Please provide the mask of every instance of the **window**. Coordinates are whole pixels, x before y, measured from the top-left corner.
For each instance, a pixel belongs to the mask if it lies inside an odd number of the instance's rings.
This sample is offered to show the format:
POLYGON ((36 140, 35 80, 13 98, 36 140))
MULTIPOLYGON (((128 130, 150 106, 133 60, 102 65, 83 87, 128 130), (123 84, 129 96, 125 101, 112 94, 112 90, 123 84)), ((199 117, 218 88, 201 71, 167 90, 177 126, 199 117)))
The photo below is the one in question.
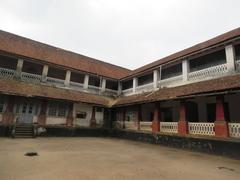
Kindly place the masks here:
POLYGON ((76 117, 78 119, 86 119, 87 113, 85 112, 77 112, 76 117))
POLYGON ((65 117, 66 116, 66 112, 67 108, 65 104, 59 104, 58 109, 58 116, 61 117, 65 117))
POLYGON ((132 79, 127 81, 122 82, 122 89, 124 90, 128 89, 133 88, 133 80, 132 79))
POLYGON ((154 82, 153 81, 153 73, 150 74, 146 75, 145 75, 138 78, 138 85, 140 86, 146 84, 154 82))
POLYGON ((103 112, 103 108, 101 107, 96 107, 96 112, 103 112))
POLYGON ((4 110, 4 101, 0 101, 0 112, 1 114, 4 110))
POLYGON ((53 103, 52 102, 49 106, 48 113, 49 116, 57 116, 57 104, 53 103))
POLYGON ((182 64, 180 64, 182 63, 166 67, 163 67, 161 71, 161 79, 165 79, 181 75, 182 73, 182 64))

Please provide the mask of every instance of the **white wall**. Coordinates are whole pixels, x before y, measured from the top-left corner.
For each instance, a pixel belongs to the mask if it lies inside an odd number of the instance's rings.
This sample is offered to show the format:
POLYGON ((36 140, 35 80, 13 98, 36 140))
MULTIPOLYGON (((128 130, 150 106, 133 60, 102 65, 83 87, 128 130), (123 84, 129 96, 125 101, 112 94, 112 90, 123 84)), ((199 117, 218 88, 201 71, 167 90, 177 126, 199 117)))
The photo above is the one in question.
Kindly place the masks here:
MULTIPOLYGON (((75 103, 74 106, 73 117, 74 115, 74 125, 78 126, 82 126, 89 127, 90 125, 90 121, 92 114, 92 108, 93 106, 88 104, 80 103, 75 103), (77 119, 76 116, 77 112, 86 112, 86 118, 84 119, 77 119)), ((104 110, 101 112, 97 112, 95 113, 96 121, 97 125, 103 125, 104 114, 104 110)))
POLYGON ((46 125, 66 125, 66 117, 62 118, 58 117, 47 117, 46 120, 46 125))

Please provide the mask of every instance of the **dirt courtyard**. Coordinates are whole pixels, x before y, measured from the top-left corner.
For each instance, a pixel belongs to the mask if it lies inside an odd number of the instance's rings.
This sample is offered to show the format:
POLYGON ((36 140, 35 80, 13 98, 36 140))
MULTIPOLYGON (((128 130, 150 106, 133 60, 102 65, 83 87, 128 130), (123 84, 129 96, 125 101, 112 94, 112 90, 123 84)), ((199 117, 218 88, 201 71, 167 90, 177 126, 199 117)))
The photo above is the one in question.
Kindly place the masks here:
POLYGON ((122 180, 126 179, 133 180, 140 180, 144 179, 151 180, 153 179, 164 180, 238 180, 240 176, 240 161, 227 158, 169 148, 156 145, 147 144, 124 140, 103 138, 93 138, 79 137, 77 138, 48 138, 26 139, 18 139, 0 138, 0 180, 76 180, 80 179, 85 180, 91 179, 92 180, 122 180), (29 151, 37 151, 39 155, 34 157, 28 157, 23 155, 29 151))

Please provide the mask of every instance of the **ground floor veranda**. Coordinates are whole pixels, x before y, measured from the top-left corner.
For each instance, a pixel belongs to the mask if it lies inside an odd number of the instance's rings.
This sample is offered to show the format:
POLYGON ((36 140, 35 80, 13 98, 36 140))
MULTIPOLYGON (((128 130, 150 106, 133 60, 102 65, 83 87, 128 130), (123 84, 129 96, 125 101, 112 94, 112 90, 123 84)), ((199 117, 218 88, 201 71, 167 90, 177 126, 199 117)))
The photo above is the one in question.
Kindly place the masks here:
POLYGON ((240 96, 239 92, 234 94, 223 94, 203 96, 197 96, 189 98, 151 103, 147 103, 116 108, 114 111, 116 115, 113 126, 117 128, 126 129, 137 131, 146 131, 156 133, 169 133, 183 135, 191 134, 189 135, 215 136, 225 138, 231 137, 234 138, 240 138, 240 114, 239 112, 240 96))

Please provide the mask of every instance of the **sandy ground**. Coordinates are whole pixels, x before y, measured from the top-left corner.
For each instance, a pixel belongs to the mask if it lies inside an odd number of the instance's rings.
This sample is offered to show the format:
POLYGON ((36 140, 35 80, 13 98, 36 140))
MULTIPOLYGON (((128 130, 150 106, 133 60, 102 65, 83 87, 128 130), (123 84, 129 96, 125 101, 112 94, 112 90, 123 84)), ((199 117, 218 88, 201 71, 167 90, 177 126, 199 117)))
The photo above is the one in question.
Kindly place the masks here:
POLYGON ((161 180, 240 180, 240 161, 235 160, 222 157, 214 156, 198 153, 179 150, 155 145, 140 143, 125 140, 96 138, 83 138, 48 138, 26 139, 14 139, 0 138, 0 180, 77 180, 79 179, 86 180, 90 179, 95 180, 122 180, 126 179, 133 180, 152 180, 156 179, 161 180), (37 151, 40 156, 32 157, 27 157, 23 155, 29 151, 37 151))

